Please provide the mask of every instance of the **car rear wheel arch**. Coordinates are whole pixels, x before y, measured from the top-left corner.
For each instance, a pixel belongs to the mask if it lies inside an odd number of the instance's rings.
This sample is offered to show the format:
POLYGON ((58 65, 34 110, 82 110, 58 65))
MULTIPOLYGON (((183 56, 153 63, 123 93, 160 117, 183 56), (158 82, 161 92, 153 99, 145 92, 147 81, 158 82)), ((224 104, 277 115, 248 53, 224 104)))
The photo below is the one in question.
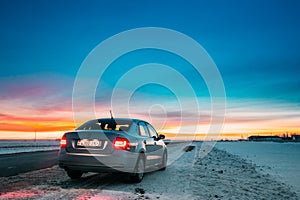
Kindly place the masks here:
POLYGON ((135 168, 133 173, 129 174, 129 178, 131 182, 137 183, 141 182, 144 176, 145 170, 145 157, 144 153, 139 153, 139 155, 136 163, 135 168))

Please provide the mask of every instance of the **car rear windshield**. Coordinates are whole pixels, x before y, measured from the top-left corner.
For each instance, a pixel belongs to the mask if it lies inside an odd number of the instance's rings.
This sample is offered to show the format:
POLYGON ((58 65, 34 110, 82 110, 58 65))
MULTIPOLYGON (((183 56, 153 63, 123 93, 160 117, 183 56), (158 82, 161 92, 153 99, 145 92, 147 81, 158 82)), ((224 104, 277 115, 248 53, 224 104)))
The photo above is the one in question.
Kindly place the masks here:
POLYGON ((108 130, 121 131, 125 131, 127 132, 130 128, 132 124, 132 121, 130 120, 124 120, 106 119, 98 119, 94 120, 91 120, 78 127, 76 130, 108 130))

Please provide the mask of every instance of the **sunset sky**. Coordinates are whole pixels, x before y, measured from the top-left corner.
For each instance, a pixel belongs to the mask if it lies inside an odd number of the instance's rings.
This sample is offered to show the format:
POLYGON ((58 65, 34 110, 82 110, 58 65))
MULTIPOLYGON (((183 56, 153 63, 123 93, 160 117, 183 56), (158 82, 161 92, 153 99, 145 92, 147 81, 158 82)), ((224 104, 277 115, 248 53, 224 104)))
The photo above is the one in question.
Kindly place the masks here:
MULTIPOLYGON (((0 139, 32 139, 36 131, 38 139, 51 138, 59 138, 63 132, 74 129, 72 101, 73 85, 78 71, 84 60, 97 45, 111 36, 130 29, 145 27, 161 27, 178 31, 192 38, 201 44, 216 64, 223 80, 226 93, 226 114, 224 123, 220 138, 245 138, 252 134, 265 134, 300 133, 300 1, 261 1, 257 0, 251 1, 176 1, 136 1, 92 1, 14 0, 0 0, 0 22, 1 26, 0 37, 0 139)), ((206 134, 210 125, 210 94, 201 76, 195 72, 188 62, 171 53, 150 49, 146 49, 124 55, 111 64, 99 82, 95 97, 96 117, 109 117, 110 108, 116 117, 127 117, 124 110, 128 105, 122 99, 118 99, 118 106, 111 108, 108 96, 125 73, 137 66, 149 63, 159 63, 175 69, 187 79, 193 87, 200 109, 200 116, 192 105, 179 108, 178 98, 188 105, 195 98, 186 93, 178 95, 169 88, 156 84, 144 85, 134 91, 129 106, 130 117, 142 118, 152 123, 162 133, 177 133, 180 126, 195 127, 200 139, 206 134), (184 124, 179 123, 184 115, 184 124)), ((157 76, 157 74, 140 74, 137 79, 157 76)), ((183 86, 174 80, 173 86, 179 88, 183 86)), ((124 91, 128 88, 124 85, 119 85, 124 91)), ((83 102, 81 110, 85 110, 83 102)), ((165 77, 170 80, 175 77, 165 77)))

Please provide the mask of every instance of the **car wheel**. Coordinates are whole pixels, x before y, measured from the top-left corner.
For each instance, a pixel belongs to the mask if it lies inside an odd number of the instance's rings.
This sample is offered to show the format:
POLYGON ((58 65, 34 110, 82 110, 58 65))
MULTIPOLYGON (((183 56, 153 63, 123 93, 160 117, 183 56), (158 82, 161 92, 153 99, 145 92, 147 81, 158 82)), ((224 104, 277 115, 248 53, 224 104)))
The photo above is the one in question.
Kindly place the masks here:
POLYGON ((162 162, 161 166, 159 170, 164 171, 162 170, 166 170, 167 162, 167 152, 164 152, 163 155, 162 162))
POLYGON ((67 170, 67 172, 68 176, 72 179, 78 179, 82 176, 83 172, 79 171, 71 170, 67 170))
POLYGON ((135 169, 135 172, 134 173, 129 175, 129 178, 132 182, 137 183, 141 182, 144 176, 145 165, 144 156, 141 154, 138 159, 135 169))

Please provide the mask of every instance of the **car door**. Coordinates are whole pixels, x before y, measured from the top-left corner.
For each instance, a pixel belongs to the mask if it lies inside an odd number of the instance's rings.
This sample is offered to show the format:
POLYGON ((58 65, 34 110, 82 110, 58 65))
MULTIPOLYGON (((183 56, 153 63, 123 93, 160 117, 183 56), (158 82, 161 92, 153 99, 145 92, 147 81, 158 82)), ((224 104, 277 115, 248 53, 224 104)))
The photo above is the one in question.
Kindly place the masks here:
POLYGON ((163 153, 163 144, 162 140, 157 140, 158 136, 157 132, 156 131, 153 127, 153 126, 148 123, 146 123, 147 128, 150 136, 153 140, 153 145, 151 155, 152 160, 154 165, 161 165, 162 161, 163 153))
POLYGON ((146 168, 149 168, 155 165, 155 159, 153 156, 153 155, 155 151, 155 142, 154 138, 150 137, 149 131, 147 127, 145 122, 139 122, 138 125, 139 133, 142 138, 143 136, 143 143, 145 144, 145 148, 146 152, 145 151, 146 160, 146 164, 145 162, 146 168))

